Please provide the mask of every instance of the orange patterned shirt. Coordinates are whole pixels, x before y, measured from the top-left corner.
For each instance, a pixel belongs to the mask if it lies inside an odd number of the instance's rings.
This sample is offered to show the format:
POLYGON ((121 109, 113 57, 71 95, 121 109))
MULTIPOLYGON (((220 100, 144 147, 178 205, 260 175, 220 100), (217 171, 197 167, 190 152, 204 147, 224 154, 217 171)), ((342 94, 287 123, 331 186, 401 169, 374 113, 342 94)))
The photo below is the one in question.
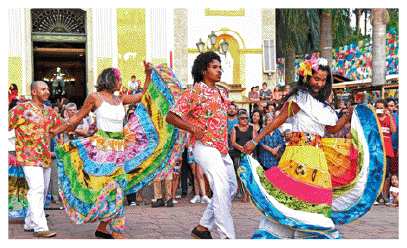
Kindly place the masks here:
MULTIPOLYGON (((187 122, 196 126, 204 130, 205 136, 200 140, 203 144, 217 149, 223 154, 228 154, 228 135, 227 112, 230 105, 230 102, 227 97, 227 93, 225 89, 219 87, 211 88, 202 82, 196 84, 191 88, 184 91, 181 96, 172 107, 170 111, 176 114, 182 118, 186 118, 187 122)), ((191 140, 191 145, 195 145, 195 139, 192 135, 191 140)))

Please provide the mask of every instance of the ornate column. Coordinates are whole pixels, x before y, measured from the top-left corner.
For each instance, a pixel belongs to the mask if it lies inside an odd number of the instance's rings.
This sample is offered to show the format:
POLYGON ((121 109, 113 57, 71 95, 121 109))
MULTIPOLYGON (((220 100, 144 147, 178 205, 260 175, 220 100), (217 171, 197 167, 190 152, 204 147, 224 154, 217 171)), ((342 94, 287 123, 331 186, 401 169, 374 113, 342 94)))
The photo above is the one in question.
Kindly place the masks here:
POLYGON ((188 80, 188 9, 174 9, 174 67, 174 71, 183 87, 186 87, 188 80))

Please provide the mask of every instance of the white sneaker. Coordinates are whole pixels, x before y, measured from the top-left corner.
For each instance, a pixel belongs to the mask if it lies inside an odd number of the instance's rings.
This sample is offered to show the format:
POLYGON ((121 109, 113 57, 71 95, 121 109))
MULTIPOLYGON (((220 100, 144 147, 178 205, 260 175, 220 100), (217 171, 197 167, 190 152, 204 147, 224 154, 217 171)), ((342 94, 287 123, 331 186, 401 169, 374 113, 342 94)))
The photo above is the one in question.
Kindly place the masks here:
POLYGON ((209 203, 207 204, 211 203, 211 199, 206 196, 203 196, 201 199, 201 203, 209 203))
POLYGON ((177 195, 176 194, 175 199, 180 199, 181 197, 181 195, 177 195))
POLYGON ((175 204, 179 202, 178 201, 173 199, 173 203, 175 204))
POLYGON ((200 196, 199 195, 195 195, 197 196, 193 196, 195 197, 189 201, 192 203, 197 203, 201 202, 200 196))
POLYGON ((136 206, 136 202, 132 202, 131 201, 130 206, 136 206))

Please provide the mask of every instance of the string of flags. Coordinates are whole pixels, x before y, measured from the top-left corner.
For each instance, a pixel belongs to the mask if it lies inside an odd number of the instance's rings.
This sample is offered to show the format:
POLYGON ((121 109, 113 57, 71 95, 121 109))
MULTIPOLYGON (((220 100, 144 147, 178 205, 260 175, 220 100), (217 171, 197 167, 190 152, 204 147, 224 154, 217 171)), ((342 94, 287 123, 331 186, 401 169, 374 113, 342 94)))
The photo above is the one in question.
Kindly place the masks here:
MULTIPOLYGON (((343 76, 353 80, 360 80, 370 78, 372 73, 372 67, 371 63, 372 55, 372 38, 366 38, 368 39, 361 40, 352 44, 333 49, 332 73, 343 76)), ((386 75, 399 74, 399 38, 394 29, 392 27, 386 37, 386 75)), ((277 79, 279 84, 284 85, 285 71, 284 62, 285 64, 285 58, 277 58, 277 79)), ((310 59, 313 54, 319 57, 319 51, 317 53, 304 54, 296 59, 295 66, 297 72, 300 64, 306 60, 310 59)), ((298 73, 296 76, 296 80, 298 80, 298 73)))

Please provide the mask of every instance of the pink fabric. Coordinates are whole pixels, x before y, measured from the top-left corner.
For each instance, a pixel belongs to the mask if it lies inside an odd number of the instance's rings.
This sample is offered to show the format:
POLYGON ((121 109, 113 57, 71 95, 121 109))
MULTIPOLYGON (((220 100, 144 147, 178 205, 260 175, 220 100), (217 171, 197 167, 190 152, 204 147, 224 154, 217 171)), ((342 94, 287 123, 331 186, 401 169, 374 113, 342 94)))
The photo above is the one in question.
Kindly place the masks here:
POLYGON ((347 185, 353 181, 355 179, 357 170, 358 162, 358 152, 354 146, 352 144, 350 151, 350 156, 351 164, 347 171, 338 177, 333 177, 335 176, 331 175, 332 186, 333 188, 337 188, 342 186, 347 185))
POLYGON ((302 201, 317 204, 332 204, 332 189, 326 189, 314 186, 295 180, 284 173, 280 168, 276 166, 269 169, 265 171, 265 175, 268 180, 271 181, 274 186, 288 194, 293 196, 297 198, 302 201))

